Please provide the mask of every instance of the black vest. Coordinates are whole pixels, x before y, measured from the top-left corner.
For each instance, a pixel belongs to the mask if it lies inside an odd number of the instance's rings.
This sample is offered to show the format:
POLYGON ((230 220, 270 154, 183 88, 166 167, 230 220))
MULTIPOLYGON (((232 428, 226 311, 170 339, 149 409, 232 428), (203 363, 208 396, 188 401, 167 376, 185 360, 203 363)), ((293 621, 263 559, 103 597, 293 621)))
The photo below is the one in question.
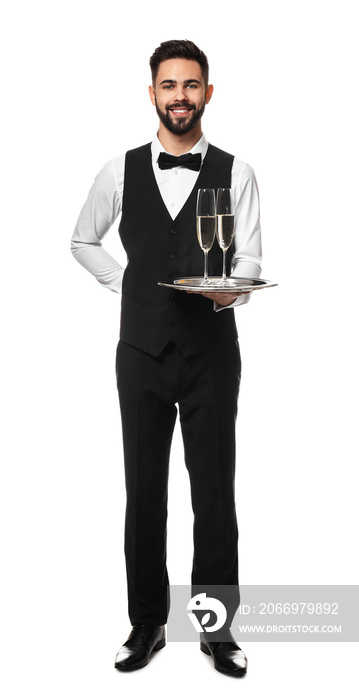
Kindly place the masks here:
MULTIPOLYGON (((159 286, 158 282, 178 277, 203 276, 204 264, 204 255, 198 243, 196 231, 196 204, 198 188, 231 187, 232 156, 210 144, 194 188, 177 217, 173 221, 158 189, 152 166, 151 144, 126 152, 122 216, 119 228, 120 237, 127 254, 128 262, 123 279, 120 339, 154 356, 159 355, 169 341, 173 341, 184 356, 189 356, 211 348, 226 344, 238 338, 233 309, 215 313, 212 301, 202 296, 159 286)), ((209 254, 209 275, 222 275, 223 255, 216 240, 209 254)), ((231 255, 229 251, 227 258, 229 267, 231 255)))

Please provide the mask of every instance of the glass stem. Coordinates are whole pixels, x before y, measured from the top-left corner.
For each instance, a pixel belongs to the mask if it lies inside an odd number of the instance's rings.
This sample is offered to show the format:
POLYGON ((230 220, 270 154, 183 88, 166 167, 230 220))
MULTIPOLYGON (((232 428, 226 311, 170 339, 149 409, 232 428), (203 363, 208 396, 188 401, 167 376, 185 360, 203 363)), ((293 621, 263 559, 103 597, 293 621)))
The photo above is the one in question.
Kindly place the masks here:
POLYGON ((226 280, 226 251, 227 250, 223 249, 223 269, 222 280, 226 280))
POLYGON ((205 257, 204 264, 204 280, 207 281, 208 279, 208 251, 205 251, 204 254, 204 259, 205 257))

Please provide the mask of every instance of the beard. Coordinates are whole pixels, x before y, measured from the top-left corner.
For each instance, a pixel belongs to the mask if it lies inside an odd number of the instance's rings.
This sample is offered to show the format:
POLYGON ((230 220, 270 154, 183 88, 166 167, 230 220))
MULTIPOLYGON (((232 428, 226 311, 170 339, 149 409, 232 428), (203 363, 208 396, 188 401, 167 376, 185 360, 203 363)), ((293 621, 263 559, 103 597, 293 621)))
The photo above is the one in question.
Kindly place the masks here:
POLYGON ((160 109, 155 98, 156 111, 162 124, 172 133, 176 135, 188 134, 200 120, 205 110, 205 99, 202 105, 197 109, 194 104, 187 103, 177 103, 166 107, 166 111, 164 112, 160 109), (190 114, 185 117, 176 117, 172 116, 171 109, 176 108, 180 108, 182 107, 190 110, 190 114))

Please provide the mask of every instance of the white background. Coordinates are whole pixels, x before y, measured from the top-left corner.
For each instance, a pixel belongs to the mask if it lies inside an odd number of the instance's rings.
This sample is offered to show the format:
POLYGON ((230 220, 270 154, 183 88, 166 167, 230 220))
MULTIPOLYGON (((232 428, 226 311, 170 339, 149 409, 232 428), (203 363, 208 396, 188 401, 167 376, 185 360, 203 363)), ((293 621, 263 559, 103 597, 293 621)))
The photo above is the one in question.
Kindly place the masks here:
MULTIPOLYGON (((108 159, 152 139, 158 120, 148 97, 149 57, 162 40, 190 38, 207 53, 215 92, 202 122, 208 140, 253 165, 260 190, 264 261, 263 276, 279 283, 278 287, 254 293, 249 304, 236 312, 243 366, 239 407, 237 497, 240 538, 240 578, 246 584, 351 584, 357 582, 357 486, 357 285, 358 226, 357 219, 358 165, 357 31, 354 2, 259 0, 218 3, 130 3, 110 1, 8 2, 1 21, 2 83, 2 363, 3 440, 1 503, 2 533, 2 664, 6 698, 119 698, 121 693, 205 693, 207 698, 238 691, 246 698, 259 698, 272 692, 279 698, 355 696, 357 644, 243 644, 250 663, 247 677, 239 681, 216 673, 197 644, 170 644, 137 674, 118 674, 113 668, 115 654, 129 633, 123 548, 124 485, 119 412, 114 367, 120 315, 120 297, 104 289, 70 256, 69 243, 76 220, 96 173, 108 159)), ((189 583, 192 557, 192 520, 188 478, 183 462, 180 434, 176 428, 171 463, 168 546, 171 583, 189 583)), ((126 263, 115 226, 106 237, 105 247, 121 262, 126 263)))

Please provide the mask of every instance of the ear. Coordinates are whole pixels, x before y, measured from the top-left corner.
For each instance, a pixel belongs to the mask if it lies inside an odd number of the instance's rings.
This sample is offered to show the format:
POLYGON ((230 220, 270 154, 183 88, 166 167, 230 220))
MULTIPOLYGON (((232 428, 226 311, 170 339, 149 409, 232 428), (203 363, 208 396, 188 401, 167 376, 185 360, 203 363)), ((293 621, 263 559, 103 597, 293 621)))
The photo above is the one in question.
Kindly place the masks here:
POLYGON ((208 104, 212 96, 214 88, 213 85, 208 85, 208 86, 206 90, 206 97, 205 104, 208 104))
POLYGON ((152 104, 155 106, 155 90, 153 86, 151 84, 149 87, 149 93, 152 104))

